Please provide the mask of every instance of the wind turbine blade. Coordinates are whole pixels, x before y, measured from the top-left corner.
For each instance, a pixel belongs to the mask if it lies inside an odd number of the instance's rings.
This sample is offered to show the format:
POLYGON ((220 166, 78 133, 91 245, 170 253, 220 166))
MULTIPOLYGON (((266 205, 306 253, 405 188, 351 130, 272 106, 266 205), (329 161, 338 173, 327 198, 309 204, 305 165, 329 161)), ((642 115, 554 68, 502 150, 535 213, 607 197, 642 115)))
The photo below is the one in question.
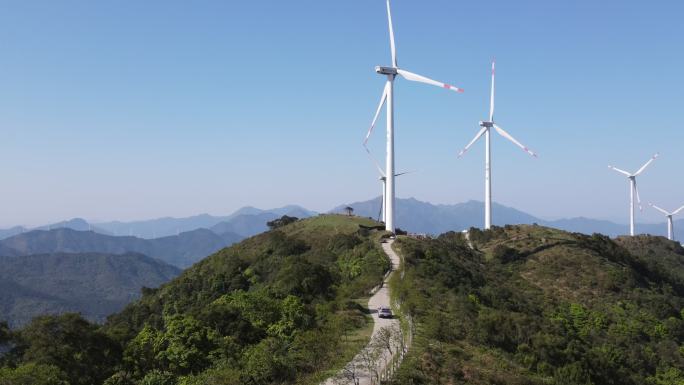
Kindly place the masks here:
POLYGON ((462 93, 464 90, 449 84, 440 82, 405 70, 399 69, 397 71, 401 76, 410 81, 419 82, 436 86, 442 88, 448 89, 457 92, 462 93))
POLYGON ((634 175, 635 176, 637 176, 641 174, 659 155, 657 152, 653 157, 638 170, 634 175))
POLYGON ((381 99, 376 111, 375 115, 369 128, 363 142, 364 146, 366 145, 373 130, 376 124, 381 111, 386 101, 388 94, 389 80, 385 85, 381 99))
POLYGON ((666 215, 670 215, 670 213, 663 209, 651 203, 649 203, 650 206, 655 209, 666 215))
POLYGON ((478 133, 476 135, 468 144, 464 149, 459 152, 458 157, 459 158, 461 158, 477 140, 486 132, 487 128, 488 127, 482 127, 478 133))
POLYGON ((491 76, 492 78, 491 83, 490 104, 490 110, 489 121, 492 122, 494 118, 495 96, 495 60, 492 61, 491 76))
POLYGON ((514 138, 500 127, 498 125, 494 125, 494 127, 499 134, 513 143, 525 151, 525 152, 534 157, 537 157, 537 154, 532 151, 514 138))
POLYGON ((633 176, 628 172, 617 168, 613 166, 609 165, 608 167, 613 170, 620 173, 625 175, 629 177, 633 176))
POLYGON ((636 179, 634 179, 634 188, 636 195, 639 208, 640 211, 643 212, 643 207, 642 207, 639 193, 637 185, 636 179))
POLYGON ((384 171, 381 167, 379 163, 372 154, 366 145, 364 143, 364 147, 369 157, 374 164, 378 170, 382 178, 386 177, 386 175, 384 171))
POLYGON ((677 214, 683 210, 684 210, 684 206, 681 207, 673 212, 672 215, 676 215, 677 214))
POLYGON ((391 13, 390 0, 385 1, 387 5, 388 21, 389 25, 390 43, 391 52, 393 67, 397 68, 397 56, 396 52, 395 39, 393 25, 391 13))
POLYGON ((408 174, 414 173, 416 171, 405 171, 407 172, 397 173, 395 174, 395 178, 396 177, 408 174))

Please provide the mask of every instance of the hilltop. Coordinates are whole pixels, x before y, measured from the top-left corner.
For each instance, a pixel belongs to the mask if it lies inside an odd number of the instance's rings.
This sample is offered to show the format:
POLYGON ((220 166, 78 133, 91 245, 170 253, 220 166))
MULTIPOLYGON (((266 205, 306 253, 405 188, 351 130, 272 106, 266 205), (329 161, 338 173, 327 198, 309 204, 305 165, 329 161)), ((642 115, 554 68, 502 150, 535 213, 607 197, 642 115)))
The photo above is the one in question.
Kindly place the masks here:
POLYGON ((415 346, 395 382, 401 384, 461 383, 466 384, 674 384, 684 382, 684 356, 679 347, 684 343, 684 285, 681 247, 661 237, 642 237, 613 240, 600 235, 587 236, 539 226, 520 225, 494 228, 488 231, 471 230, 469 242, 462 233, 447 233, 435 239, 402 238, 395 243, 405 258, 405 279, 392 282, 397 297, 414 317, 417 331, 415 346))

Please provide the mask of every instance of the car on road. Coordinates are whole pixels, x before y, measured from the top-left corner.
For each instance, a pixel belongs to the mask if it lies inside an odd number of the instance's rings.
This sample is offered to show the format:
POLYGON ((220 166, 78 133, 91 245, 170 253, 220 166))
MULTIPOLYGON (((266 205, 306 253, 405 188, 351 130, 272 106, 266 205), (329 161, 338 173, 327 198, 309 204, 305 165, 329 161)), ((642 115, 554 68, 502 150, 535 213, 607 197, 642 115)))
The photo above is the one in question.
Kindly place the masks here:
POLYGON ((389 319, 393 318, 393 315, 391 309, 388 307, 380 307, 378 310, 378 314, 379 318, 389 318, 389 319))

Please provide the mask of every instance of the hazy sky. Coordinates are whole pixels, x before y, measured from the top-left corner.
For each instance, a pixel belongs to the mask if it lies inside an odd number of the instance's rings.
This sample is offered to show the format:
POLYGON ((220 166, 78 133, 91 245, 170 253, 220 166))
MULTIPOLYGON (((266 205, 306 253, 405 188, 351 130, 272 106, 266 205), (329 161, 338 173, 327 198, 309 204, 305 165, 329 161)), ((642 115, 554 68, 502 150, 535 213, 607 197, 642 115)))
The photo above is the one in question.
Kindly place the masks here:
MULTIPOLYGON (((373 72, 374 65, 390 63, 384 0, 306 1, 28 1, 4 1, 0 18, 0 153, 1 173, 0 226, 43 223, 79 216, 93 220, 134 219, 203 213, 226 214, 241 206, 273 207, 292 203, 322 211, 344 202, 368 199, 381 193, 376 171, 360 145, 378 102, 385 80, 373 72)), ((493 141, 494 200, 545 218, 583 216, 627 221, 628 180, 606 168, 609 163, 634 172, 656 151, 662 156, 639 180, 642 198, 672 209, 684 204, 684 135, 682 130, 684 3, 680 1, 591 0, 481 1, 431 0, 421 1, 393 0, 393 9, 400 67, 466 88, 464 95, 401 80, 396 83, 397 169, 419 171, 398 180, 397 195, 446 204, 483 198, 483 142, 458 161, 455 154, 471 139, 488 110, 489 60, 497 58, 497 122, 541 156, 534 160, 498 136, 493 141)), ((370 141, 377 157, 384 157, 384 118, 370 141)), ((656 221, 662 218, 647 207, 639 220, 656 221)))

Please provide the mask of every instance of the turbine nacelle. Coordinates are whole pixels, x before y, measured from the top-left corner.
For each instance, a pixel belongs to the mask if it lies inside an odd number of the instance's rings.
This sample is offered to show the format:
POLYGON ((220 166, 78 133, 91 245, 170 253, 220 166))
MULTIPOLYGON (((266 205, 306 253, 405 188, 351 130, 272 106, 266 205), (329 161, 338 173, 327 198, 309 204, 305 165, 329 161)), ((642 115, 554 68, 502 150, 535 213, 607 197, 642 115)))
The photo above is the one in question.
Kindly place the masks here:
POLYGON ((480 121, 479 124, 480 127, 487 128, 492 128, 494 127, 494 123, 489 121, 480 121))
POLYGON ((397 75, 398 73, 398 69, 394 67, 390 67, 376 66, 375 69, 376 73, 383 75, 397 75))

